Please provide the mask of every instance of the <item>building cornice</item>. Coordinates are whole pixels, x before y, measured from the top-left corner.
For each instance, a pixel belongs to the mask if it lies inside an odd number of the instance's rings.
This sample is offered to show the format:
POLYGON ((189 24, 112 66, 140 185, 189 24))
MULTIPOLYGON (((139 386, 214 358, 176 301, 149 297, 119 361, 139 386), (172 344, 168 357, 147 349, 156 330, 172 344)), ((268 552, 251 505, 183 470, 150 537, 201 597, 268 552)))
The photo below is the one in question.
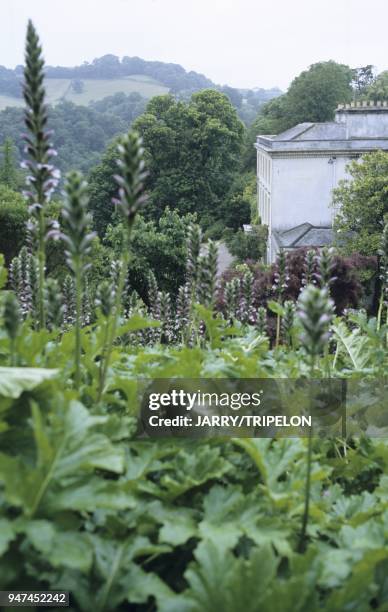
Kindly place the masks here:
POLYGON ((361 155, 378 150, 388 150, 388 138, 365 140, 361 139, 345 141, 296 141, 274 142, 270 143, 266 140, 261 140, 260 136, 254 147, 259 151, 264 152, 272 157, 287 156, 300 156, 304 157, 308 156, 323 157, 333 155, 341 155, 345 156, 354 155, 361 155))

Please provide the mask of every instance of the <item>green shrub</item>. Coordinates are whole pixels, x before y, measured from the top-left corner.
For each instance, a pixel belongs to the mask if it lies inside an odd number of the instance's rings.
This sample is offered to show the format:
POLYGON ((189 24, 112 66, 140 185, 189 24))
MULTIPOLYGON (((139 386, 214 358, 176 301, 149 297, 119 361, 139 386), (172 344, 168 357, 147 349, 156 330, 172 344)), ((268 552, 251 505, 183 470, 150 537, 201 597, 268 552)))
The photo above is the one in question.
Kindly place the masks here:
POLYGON ((12 259, 17 255, 24 242, 26 234, 26 223, 28 219, 28 208, 24 199, 20 194, 5 186, 0 184, 0 253, 4 254, 6 263, 9 264, 12 259))
POLYGON ((262 225, 252 226, 252 231, 248 232, 244 232, 241 228, 236 233, 226 232, 225 239, 228 247, 232 255, 237 258, 238 261, 242 263, 247 260, 258 261, 263 258, 266 250, 267 233, 267 227, 262 225))

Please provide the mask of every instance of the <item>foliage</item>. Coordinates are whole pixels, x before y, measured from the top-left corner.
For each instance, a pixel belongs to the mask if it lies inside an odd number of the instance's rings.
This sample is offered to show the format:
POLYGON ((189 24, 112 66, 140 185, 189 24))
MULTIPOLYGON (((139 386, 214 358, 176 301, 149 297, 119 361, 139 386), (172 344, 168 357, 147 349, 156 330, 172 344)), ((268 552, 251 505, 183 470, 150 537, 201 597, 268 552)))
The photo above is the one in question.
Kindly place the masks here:
POLYGON ((369 91, 375 80, 374 71, 373 65, 367 65, 357 68, 353 69, 352 86, 357 98, 363 98, 369 91))
POLYGON ((335 109, 339 103, 350 102, 352 97, 351 82, 353 75, 352 71, 348 66, 329 61, 314 64, 307 70, 294 79, 286 95, 286 105, 285 114, 292 125, 305 121, 320 122, 328 121, 333 119, 335 109))
POLYGON ((366 98, 371 101, 375 102, 378 101, 388 101, 388 71, 383 71, 372 81, 366 89, 366 98))
POLYGON ((113 117, 116 117, 125 122, 127 127, 140 115, 145 111, 146 105, 146 99, 136 92, 127 95, 122 92, 118 92, 95 102, 91 102, 89 106, 96 111, 103 113, 107 113, 113 117))
POLYGON ((243 225, 251 223, 252 211, 257 211, 256 176, 252 173, 246 173, 237 175, 234 180, 227 196, 223 207, 221 207, 222 217, 222 226, 236 230, 240 229, 243 225))
MULTIPOLYGON (((107 105, 106 112, 97 108, 80 106, 68 101, 62 101, 54 106, 49 107, 50 124, 53 130, 58 156, 56 162, 63 174, 71 170, 74 165, 84 172, 88 172, 101 158, 103 152, 112 138, 125 131, 132 120, 128 120, 125 115, 126 102, 123 103, 124 109, 120 112, 119 107, 107 105)), ((23 130, 23 109, 9 107, 0 112, 0 143, 8 137, 20 144, 20 134, 23 130)), ((133 108, 133 114, 128 111, 128 115, 138 116, 142 111, 142 106, 133 108)), ((21 143, 17 152, 18 159, 22 159, 23 153, 21 143)), ((128 99, 128 108, 132 104, 128 99)))
POLYGON ((16 165, 15 152, 15 147, 12 139, 8 137, 4 141, 2 148, 0 167, 0 184, 3 184, 11 189, 17 190, 21 182, 21 177, 16 165))
POLYGON ((333 119, 335 110, 339 103, 346 103, 352 101, 352 89, 351 84, 355 73, 348 66, 331 61, 315 63, 294 79, 286 93, 271 100, 262 107, 257 117, 247 133, 243 159, 243 169, 253 169, 255 165, 255 151, 253 146, 258 134, 277 134, 301 122, 325 122, 333 119))
MULTIPOLYGON (((330 292, 335 304, 336 313, 341 314, 347 308, 356 308, 364 297, 367 291, 371 291, 370 282, 363 286, 363 271, 368 272, 368 276, 376 276, 376 258, 354 255, 350 257, 344 257, 340 255, 335 255, 332 271, 333 280, 330 286, 330 292)), ((253 284, 252 303, 255 309, 266 304, 267 300, 276 299, 277 291, 276 279, 277 265, 273 264, 269 267, 248 260, 245 270, 240 270, 238 266, 225 272, 221 282, 218 304, 220 309, 224 312, 223 307, 225 296, 224 292, 227 284, 236 279, 241 282, 247 268, 253 275, 253 284)), ((306 250, 300 249, 287 255, 287 283, 282 298, 296 301, 305 283, 305 276, 307 267, 306 260, 306 250)), ((313 275, 311 279, 312 283, 317 283, 317 265, 315 252, 314 256, 313 275)))
POLYGON ((241 229, 234 233, 229 233, 225 234, 226 242, 231 253, 236 258, 238 262, 245 262, 246 260, 259 261, 265 256, 267 240, 267 227, 262 225, 253 225, 251 231, 247 232, 241 229))
POLYGON ((170 96, 155 97, 148 105, 146 113, 136 120, 134 126, 143 136, 149 175, 147 186, 150 192, 149 215, 157 219, 167 205, 183 214, 196 212, 202 227, 207 229, 214 221, 222 220, 223 204, 231 186, 234 176, 231 168, 237 168, 243 133, 243 127, 227 97, 213 90, 205 90, 193 95, 189 103, 177 102, 170 96))
POLYGON ((352 161, 347 168, 351 178, 342 180, 339 185, 334 191, 333 202, 334 207, 338 209, 335 220, 335 227, 337 235, 337 241, 341 249, 348 254, 356 252, 366 255, 376 254, 379 247, 381 235, 384 225, 384 218, 388 213, 388 184, 386 179, 388 171, 388 153, 380 151, 363 155, 361 160, 352 161))
MULTIPOLYGON (((138 292, 144 300, 147 296, 147 279, 151 270, 157 273, 159 287, 176 295, 179 286, 184 283, 186 259, 186 235, 188 226, 195 220, 194 216, 189 214, 181 217, 178 213, 167 208, 157 222, 147 221, 140 215, 132 231, 131 244, 129 248, 130 263, 128 273, 128 283, 130 287, 138 292)), ((117 256, 122 244, 122 225, 108 227, 104 243, 110 247, 117 256)))
POLYGON ((5 254, 7 266, 10 262, 17 254, 23 245, 26 235, 26 225, 28 218, 28 213, 27 206, 22 196, 8 187, 0 184, 0 253, 5 254))

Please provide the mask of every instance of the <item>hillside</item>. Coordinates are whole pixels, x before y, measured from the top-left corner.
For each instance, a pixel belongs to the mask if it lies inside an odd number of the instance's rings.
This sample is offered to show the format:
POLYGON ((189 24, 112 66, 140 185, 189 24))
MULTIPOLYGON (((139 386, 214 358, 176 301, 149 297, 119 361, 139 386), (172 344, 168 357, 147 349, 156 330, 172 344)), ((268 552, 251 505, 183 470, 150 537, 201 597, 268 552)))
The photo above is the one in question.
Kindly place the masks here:
MULTIPOLYGON (((148 99, 156 95, 160 95, 168 93, 169 89, 165 86, 154 79, 141 75, 133 75, 114 79, 85 79, 81 81, 81 91, 77 92, 74 86, 74 80, 66 78, 47 78, 46 83, 47 99, 49 103, 56 104, 61 101, 69 101, 79 105, 87 105, 92 102, 96 102, 114 94, 119 93, 129 94, 134 93, 138 93, 143 97, 148 99)), ((21 96, 0 95, 0 111, 9 106, 23 106, 23 100, 21 96)))
MULTIPOLYGON (((147 61, 137 57, 124 56, 121 60, 116 56, 109 54, 75 67, 46 66, 46 78, 47 98, 49 103, 56 104, 61 101, 69 101, 79 105, 87 105, 92 102, 97 102, 106 97, 121 93, 128 94, 137 93, 146 99, 169 92, 180 98, 187 99, 195 92, 207 88, 217 89, 226 93, 238 111, 241 119, 248 124, 252 122, 262 104, 282 93, 278 88, 267 90, 261 88, 241 89, 217 85, 205 76, 194 71, 186 71, 181 65, 156 61, 147 61)), ((24 67, 18 66, 13 70, 0 66, 0 110, 10 106, 22 106, 21 83, 24 67)))

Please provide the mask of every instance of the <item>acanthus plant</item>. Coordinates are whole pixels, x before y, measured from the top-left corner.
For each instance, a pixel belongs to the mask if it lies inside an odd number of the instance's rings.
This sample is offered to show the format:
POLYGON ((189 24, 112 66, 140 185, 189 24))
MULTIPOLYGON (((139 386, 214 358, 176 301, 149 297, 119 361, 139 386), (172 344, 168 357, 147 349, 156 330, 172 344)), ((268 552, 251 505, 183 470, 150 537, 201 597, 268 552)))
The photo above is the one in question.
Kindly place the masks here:
POLYGON ((63 232, 59 235, 65 244, 66 260, 74 279, 75 301, 75 385, 78 390, 81 382, 81 331, 84 315, 84 306, 85 295, 84 288, 87 270, 90 266, 88 259, 91 249, 91 245, 95 234, 89 231, 91 220, 87 210, 88 206, 87 185, 80 173, 74 171, 68 175, 65 185, 65 197, 62 212, 63 232))
MULTIPOLYGON (((284 300, 285 293, 287 289, 289 279, 287 261, 287 253, 281 248, 278 255, 276 265, 277 265, 274 277, 274 291, 276 300, 279 306, 281 306, 284 300)), ((276 314, 276 333, 275 346, 278 346, 280 341, 281 321, 281 316, 280 311, 282 310, 278 308, 276 314)))
POLYGON ((316 270, 314 274, 318 286, 322 288, 327 287, 330 292, 330 287, 336 279, 333 272, 335 265, 334 256, 335 258, 335 249, 332 247, 324 247, 316 254, 316 270))
MULTIPOLYGON (((379 252, 380 264, 380 275, 381 289, 378 312, 377 319, 377 327, 379 330, 384 319, 384 308, 385 310, 385 321, 388 325, 388 220, 384 227, 381 240, 381 244, 379 252)), ((388 344, 388 336, 387 338, 387 346, 388 344)))
POLYGON ((304 271, 302 277, 302 287, 304 287, 311 284, 315 284, 316 258, 316 253, 313 249, 308 249, 305 255, 305 266, 304 271))
POLYGON ((50 142, 51 132, 47 129, 48 113, 45 101, 44 74, 44 62, 38 36, 31 20, 28 24, 26 43, 23 96, 26 104, 25 123, 28 133, 24 136, 27 159, 23 161, 23 167, 28 170, 26 196, 29 202, 30 219, 29 226, 30 234, 34 239, 38 264, 38 302, 37 306, 39 327, 44 329, 46 320, 44 291, 45 277, 46 253, 45 245, 49 231, 54 224, 46 219, 46 207, 58 183, 60 176, 59 170, 50 162, 57 155, 50 142))
POLYGON ((107 320, 107 335, 101 356, 98 397, 100 401, 105 385, 112 351, 122 306, 122 295, 127 278, 129 259, 129 250, 131 233, 136 216, 143 207, 146 201, 144 185, 146 174, 143 156, 143 150, 141 138, 135 132, 130 132, 121 138, 117 148, 118 152, 117 164, 120 172, 115 177, 119 190, 119 197, 115 198, 114 202, 123 222, 123 242, 121 254, 120 267, 112 310, 107 320))
MULTIPOLYGON (((300 341, 303 348, 306 353, 309 365, 309 375, 310 379, 314 378, 318 357, 327 351, 329 336, 329 330, 333 315, 333 303, 329 296, 328 287, 319 288, 309 284, 303 291, 298 301, 298 317, 302 330, 300 336, 300 341)), ((303 552, 306 546, 307 529, 309 517, 311 486, 312 449, 313 441, 313 431, 312 426, 309 429, 306 469, 305 499, 301 530, 299 542, 299 550, 303 552)), ((310 412, 312 407, 310 402, 310 412)))
POLYGON ((9 339, 10 345, 10 366, 17 366, 16 338, 18 337, 21 323, 21 314, 18 301, 14 293, 8 292, 5 297, 3 307, 3 322, 5 331, 9 339))

